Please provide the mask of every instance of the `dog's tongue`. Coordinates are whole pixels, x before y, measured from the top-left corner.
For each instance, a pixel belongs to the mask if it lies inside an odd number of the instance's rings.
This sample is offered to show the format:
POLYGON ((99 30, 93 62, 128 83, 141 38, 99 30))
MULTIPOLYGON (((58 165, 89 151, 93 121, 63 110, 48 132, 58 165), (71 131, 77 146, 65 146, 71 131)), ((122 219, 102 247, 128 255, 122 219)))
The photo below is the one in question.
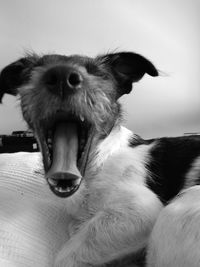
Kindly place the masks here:
POLYGON ((64 180, 72 180, 81 179, 81 175, 77 167, 78 144, 78 134, 77 125, 72 122, 61 122, 56 125, 55 133, 54 131, 53 145, 52 150, 53 148, 53 157, 51 166, 47 174, 47 178, 49 181, 64 180))

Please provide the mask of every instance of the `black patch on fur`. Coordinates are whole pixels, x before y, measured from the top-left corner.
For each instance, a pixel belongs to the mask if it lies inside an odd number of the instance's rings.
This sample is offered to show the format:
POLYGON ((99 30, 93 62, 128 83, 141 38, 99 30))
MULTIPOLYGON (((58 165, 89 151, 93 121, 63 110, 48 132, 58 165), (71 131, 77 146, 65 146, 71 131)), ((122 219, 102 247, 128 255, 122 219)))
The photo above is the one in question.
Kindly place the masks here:
POLYGON ((134 147, 145 144, 149 144, 149 141, 147 140, 142 139, 139 135, 135 134, 134 134, 129 141, 129 145, 134 148, 134 147))
POLYGON ((155 142, 155 146, 152 148, 151 155, 151 160, 147 167, 150 172, 152 177, 149 179, 147 179, 147 184, 149 188, 157 194, 164 203, 168 202, 170 200, 179 193, 179 191, 183 188, 185 181, 185 177, 195 159, 200 155, 200 136, 192 136, 186 137, 184 136, 182 137, 162 138, 149 140, 146 142, 150 143, 155 142))

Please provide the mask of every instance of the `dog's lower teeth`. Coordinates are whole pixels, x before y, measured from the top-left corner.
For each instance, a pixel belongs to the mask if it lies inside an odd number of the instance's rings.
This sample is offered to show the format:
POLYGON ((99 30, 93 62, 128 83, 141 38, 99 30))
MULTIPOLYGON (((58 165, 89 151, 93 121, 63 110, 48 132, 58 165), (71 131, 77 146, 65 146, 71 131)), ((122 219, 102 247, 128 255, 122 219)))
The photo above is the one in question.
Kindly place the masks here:
POLYGON ((56 188, 58 192, 59 191, 61 193, 71 192, 74 188, 75 187, 68 187, 66 188, 58 187, 56 188))

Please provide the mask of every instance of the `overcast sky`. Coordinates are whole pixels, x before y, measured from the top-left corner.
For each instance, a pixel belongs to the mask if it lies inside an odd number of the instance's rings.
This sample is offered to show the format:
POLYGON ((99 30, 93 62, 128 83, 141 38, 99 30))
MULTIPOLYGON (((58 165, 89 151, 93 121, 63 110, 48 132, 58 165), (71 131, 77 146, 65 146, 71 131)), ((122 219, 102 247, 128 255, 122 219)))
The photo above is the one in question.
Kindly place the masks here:
MULTIPOLYGON (((0 69, 23 55, 25 50, 33 50, 39 53, 83 54, 91 56, 114 50, 120 51, 127 50, 139 53, 150 59, 161 72, 161 76, 157 78, 145 76, 139 83, 135 84, 131 94, 123 97, 121 101, 124 105, 125 123, 127 127, 145 138, 169 135, 167 136, 180 135, 186 132, 200 132, 200 19, 200 0, 170 0, 166 1, 154 0, 43 0, 0 0, 0 30, 1 34, 0 45, 0 69)), ((0 134, 8 134, 15 130, 27 129, 22 119, 16 98, 5 95, 3 103, 0 107, 0 134)))

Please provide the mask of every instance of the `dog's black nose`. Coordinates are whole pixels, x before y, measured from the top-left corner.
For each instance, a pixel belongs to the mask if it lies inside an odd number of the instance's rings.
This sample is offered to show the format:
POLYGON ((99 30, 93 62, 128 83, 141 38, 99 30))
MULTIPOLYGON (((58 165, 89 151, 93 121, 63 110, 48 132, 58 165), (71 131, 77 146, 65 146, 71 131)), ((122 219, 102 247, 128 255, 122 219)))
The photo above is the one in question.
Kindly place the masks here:
POLYGON ((49 91, 54 94, 59 95, 63 97, 63 96, 73 92, 81 87, 83 80, 82 76, 76 69, 66 66, 53 66, 46 71, 43 76, 43 82, 49 91))

